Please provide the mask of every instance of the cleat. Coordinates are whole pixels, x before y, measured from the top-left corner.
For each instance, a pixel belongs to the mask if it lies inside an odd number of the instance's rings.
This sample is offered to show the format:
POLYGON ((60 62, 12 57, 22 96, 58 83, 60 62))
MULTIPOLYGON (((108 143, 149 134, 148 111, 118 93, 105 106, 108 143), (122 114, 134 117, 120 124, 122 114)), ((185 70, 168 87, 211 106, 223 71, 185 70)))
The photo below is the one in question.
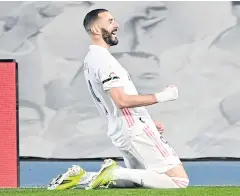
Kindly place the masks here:
POLYGON ((110 159, 106 159, 103 164, 100 170, 92 181, 90 182, 88 187, 86 187, 86 190, 88 190, 100 188, 107 188, 111 185, 116 183, 112 180, 112 172, 115 168, 119 167, 117 163, 114 160, 110 159))
POLYGON ((83 170, 80 166, 74 165, 72 167, 68 169, 68 171, 61 175, 59 175, 55 178, 52 181, 48 186, 47 189, 50 190, 59 190, 72 189, 76 188, 79 183, 80 180, 84 180, 84 176, 86 176, 86 171, 83 170))

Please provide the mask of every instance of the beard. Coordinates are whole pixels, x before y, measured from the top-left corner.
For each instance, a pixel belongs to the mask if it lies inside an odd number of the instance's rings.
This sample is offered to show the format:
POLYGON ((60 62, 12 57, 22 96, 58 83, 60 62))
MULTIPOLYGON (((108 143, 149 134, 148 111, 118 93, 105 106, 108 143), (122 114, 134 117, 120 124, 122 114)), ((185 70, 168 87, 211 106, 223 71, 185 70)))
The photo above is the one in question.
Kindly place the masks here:
POLYGON ((114 30, 111 32, 109 32, 105 29, 102 29, 102 37, 103 39, 108 45, 113 46, 118 44, 118 40, 117 37, 113 38, 112 32, 113 32, 116 30, 114 30))

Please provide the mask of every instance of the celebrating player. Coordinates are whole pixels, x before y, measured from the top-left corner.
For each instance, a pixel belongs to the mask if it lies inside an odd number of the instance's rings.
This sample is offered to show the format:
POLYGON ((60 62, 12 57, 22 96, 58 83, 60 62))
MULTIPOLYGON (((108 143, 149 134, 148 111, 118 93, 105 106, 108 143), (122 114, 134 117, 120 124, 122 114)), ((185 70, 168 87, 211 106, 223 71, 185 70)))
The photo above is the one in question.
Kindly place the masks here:
POLYGON ((74 166, 62 175, 53 180, 47 189, 56 189, 60 190, 77 187, 78 185, 86 189, 94 189, 104 187, 111 185, 115 187, 134 187, 157 188, 186 188, 189 182, 188 177, 180 160, 174 150, 164 138, 157 128, 162 126, 154 123, 145 106, 176 100, 178 97, 178 91, 177 87, 172 85, 168 86, 161 92, 145 95, 139 95, 128 73, 110 53, 109 48, 118 44, 117 32, 119 25, 109 11, 105 9, 96 9, 91 11, 85 16, 83 24, 92 41, 87 54, 84 61, 84 72, 89 91, 98 110, 108 121, 108 131, 107 135, 111 138, 113 144, 118 148, 122 155, 127 168, 120 167, 113 159, 106 159, 98 173, 84 171, 80 166, 74 166))

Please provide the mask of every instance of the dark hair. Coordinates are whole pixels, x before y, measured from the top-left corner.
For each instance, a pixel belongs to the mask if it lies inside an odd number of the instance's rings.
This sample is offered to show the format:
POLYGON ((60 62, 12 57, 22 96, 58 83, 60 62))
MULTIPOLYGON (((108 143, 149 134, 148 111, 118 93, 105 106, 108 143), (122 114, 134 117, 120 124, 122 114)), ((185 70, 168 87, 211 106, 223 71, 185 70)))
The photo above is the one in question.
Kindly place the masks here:
POLYGON ((91 29, 91 24, 98 18, 98 14, 105 12, 108 12, 108 10, 104 9, 95 9, 87 13, 84 19, 83 24, 84 27, 87 32, 89 33, 91 29))

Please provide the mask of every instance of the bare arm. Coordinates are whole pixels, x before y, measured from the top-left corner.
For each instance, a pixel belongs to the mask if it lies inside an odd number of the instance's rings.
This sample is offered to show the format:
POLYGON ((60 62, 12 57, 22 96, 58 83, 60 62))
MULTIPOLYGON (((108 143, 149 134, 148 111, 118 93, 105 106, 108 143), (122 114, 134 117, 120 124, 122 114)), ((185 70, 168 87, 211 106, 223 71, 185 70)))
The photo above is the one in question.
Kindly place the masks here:
POLYGON ((108 92, 110 96, 117 106, 122 109, 125 108, 130 108, 146 106, 152 105, 161 102, 171 101, 177 99, 178 97, 178 90, 176 86, 171 85, 167 87, 161 92, 155 94, 147 95, 130 95, 124 92, 124 86, 126 85, 122 79, 121 71, 119 74, 111 64, 105 63, 98 72, 99 80, 103 85, 103 89, 108 92))
POLYGON ((152 105, 158 103, 156 98, 154 94, 150 95, 127 95, 122 87, 117 87, 115 88, 111 88, 109 91, 109 93, 112 99, 115 103, 120 109, 127 108, 131 108, 145 106, 152 105))

